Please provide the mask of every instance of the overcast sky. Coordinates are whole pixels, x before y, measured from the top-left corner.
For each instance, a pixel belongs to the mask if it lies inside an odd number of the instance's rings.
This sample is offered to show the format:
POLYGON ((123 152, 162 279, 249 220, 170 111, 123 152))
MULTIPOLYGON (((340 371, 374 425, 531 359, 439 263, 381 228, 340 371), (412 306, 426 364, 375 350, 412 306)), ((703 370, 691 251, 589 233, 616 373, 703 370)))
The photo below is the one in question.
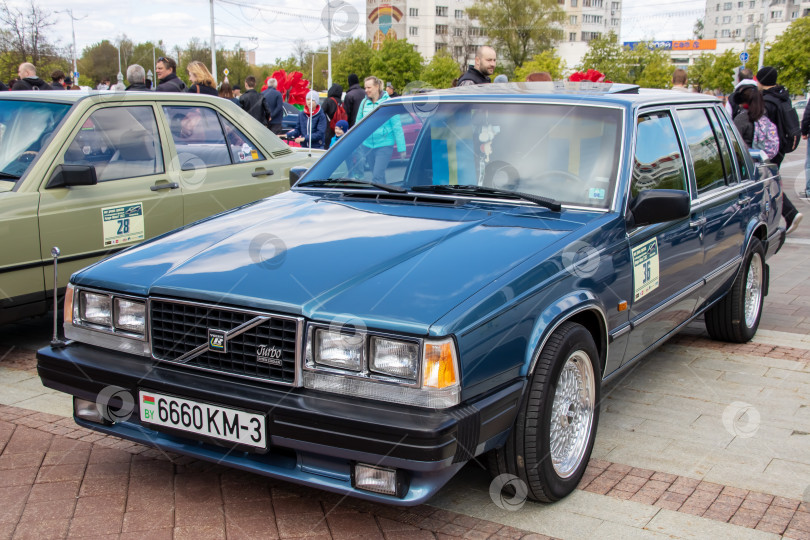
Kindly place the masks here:
MULTIPOLYGON (((193 36, 208 42, 210 35, 209 2, 204 0, 72 0, 35 0, 36 4, 47 10, 58 11, 69 7, 73 11, 79 56, 84 47, 106 38, 112 41, 123 34, 135 42, 163 40, 169 47, 184 46, 193 36)), ((305 39, 313 49, 326 47, 326 30, 320 19, 327 0, 216 0, 214 9, 217 45, 232 49, 238 42, 245 49, 255 49, 257 63, 267 63, 291 55, 294 39, 305 39)), ((624 0, 621 41, 632 41, 647 39, 668 40, 690 38, 695 20, 703 15, 706 2, 699 0, 650 1, 638 0, 624 0)), ((345 35, 354 28, 353 36, 365 37, 364 0, 332 0, 343 4, 335 18, 345 35), (358 22, 355 29, 353 15, 358 22)), ((57 23, 47 34, 67 47, 71 41, 71 18, 65 13, 56 13, 52 16, 57 23)), ((10 5, 24 6, 25 2, 11 0, 10 5)))

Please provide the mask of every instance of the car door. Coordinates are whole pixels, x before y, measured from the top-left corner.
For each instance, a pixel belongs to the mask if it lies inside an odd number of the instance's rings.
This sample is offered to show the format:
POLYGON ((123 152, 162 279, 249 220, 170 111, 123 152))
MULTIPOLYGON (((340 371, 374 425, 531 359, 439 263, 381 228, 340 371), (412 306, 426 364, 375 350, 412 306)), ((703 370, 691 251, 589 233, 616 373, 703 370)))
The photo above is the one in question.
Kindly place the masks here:
MULTIPOLYGON (((165 149, 159 135, 154 107, 150 103, 136 104, 100 103, 89 109, 76 125, 53 165, 89 165, 94 166, 98 180, 97 185, 90 185, 48 188, 47 184, 53 170, 45 176, 39 189, 40 195, 39 221, 41 257, 49 260, 52 246, 60 247, 63 264, 60 274, 60 286, 64 285, 71 273, 112 252, 182 226, 182 199, 179 185, 170 181, 164 161, 165 149)), ((46 272, 46 287, 51 287, 52 277, 46 272)))
POLYGON ((700 302, 705 301, 734 274, 739 266, 742 245, 745 237, 745 228, 750 216, 751 198, 741 186, 740 175, 730 145, 715 109, 711 107, 678 108, 677 115, 689 149, 689 159, 694 176, 697 197, 693 201, 693 211, 700 216, 699 220, 704 223, 702 236, 704 273, 707 280, 700 292, 700 302))
MULTIPOLYGON (((163 112, 169 127, 170 138, 176 154, 170 165, 184 192, 183 213, 185 224, 283 191, 290 187, 284 171, 274 169, 275 163, 248 133, 251 125, 238 126, 214 107, 203 105, 178 105, 163 105, 163 112)), ((266 127, 255 122, 255 128, 269 132, 266 127)))
MULTIPOLYGON (((625 355, 625 362, 632 360, 690 317, 694 310, 702 276, 703 251, 701 243, 702 224, 696 222, 697 216, 693 213, 690 218, 664 223, 627 229, 633 284, 630 301, 631 330, 625 355)), ((659 110, 641 113, 637 117, 634 156, 629 201, 646 189, 675 189, 689 191, 687 172, 682 143, 679 139, 671 110, 659 110)))

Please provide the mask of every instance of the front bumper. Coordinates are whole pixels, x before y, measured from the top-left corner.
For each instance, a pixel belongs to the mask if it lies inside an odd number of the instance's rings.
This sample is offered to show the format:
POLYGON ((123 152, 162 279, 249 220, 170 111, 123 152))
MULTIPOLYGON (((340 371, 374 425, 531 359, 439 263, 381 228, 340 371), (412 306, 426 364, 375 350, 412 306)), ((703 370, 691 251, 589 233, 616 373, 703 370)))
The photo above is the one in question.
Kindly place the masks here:
POLYGON ((140 423, 138 405, 126 421, 109 424, 101 424, 75 419, 82 426, 159 448, 265 475, 367 499, 402 505, 420 504, 442 487, 469 459, 500 444, 514 421, 524 386, 523 381, 516 381, 493 393, 450 409, 432 410, 360 399, 299 388, 285 388, 172 366, 145 358, 74 342, 63 348, 46 347, 38 351, 38 372, 44 385, 88 401, 96 401, 100 392, 108 386, 116 386, 136 397, 140 388, 234 408, 248 409, 266 414, 269 450, 263 454, 240 451, 181 435, 157 431, 140 423), (409 489, 401 498, 354 489, 351 482, 352 465, 358 462, 404 470, 409 478, 409 489))

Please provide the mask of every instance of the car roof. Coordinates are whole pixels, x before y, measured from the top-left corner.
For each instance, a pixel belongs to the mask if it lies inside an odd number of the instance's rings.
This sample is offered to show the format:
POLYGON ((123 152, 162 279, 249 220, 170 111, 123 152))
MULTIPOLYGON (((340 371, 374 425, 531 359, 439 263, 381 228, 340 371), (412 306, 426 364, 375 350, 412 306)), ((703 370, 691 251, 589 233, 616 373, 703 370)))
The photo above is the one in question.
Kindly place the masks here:
POLYGON ((53 91, 14 91, 0 92, 0 100, 29 101, 36 101, 54 103, 66 103, 71 104, 85 100, 97 100, 107 102, 142 100, 181 101, 195 100, 221 102, 222 97, 182 92, 129 91, 67 90, 61 91, 55 90, 53 91))
POLYGON ((638 106, 662 103, 720 103, 716 97, 698 93, 641 88, 636 85, 609 83, 583 83, 564 81, 534 82, 496 83, 480 85, 471 85, 442 90, 425 89, 424 93, 416 92, 399 99, 413 100, 430 99, 425 96, 438 96, 443 100, 467 99, 475 101, 485 99, 499 100, 513 98, 517 100, 528 98, 548 99, 578 102, 611 102, 628 106, 638 106))

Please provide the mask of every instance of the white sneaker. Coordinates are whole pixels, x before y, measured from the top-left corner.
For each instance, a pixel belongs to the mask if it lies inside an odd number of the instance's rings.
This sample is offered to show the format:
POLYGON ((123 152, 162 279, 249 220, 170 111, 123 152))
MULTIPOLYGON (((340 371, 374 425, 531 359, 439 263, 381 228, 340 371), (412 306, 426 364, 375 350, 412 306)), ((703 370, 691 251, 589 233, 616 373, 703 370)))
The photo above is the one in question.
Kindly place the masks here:
POLYGON ((790 234, 796 230, 799 224, 802 220, 803 219, 803 215, 801 213, 797 213, 792 221, 788 227, 786 231, 786 235, 790 234))

